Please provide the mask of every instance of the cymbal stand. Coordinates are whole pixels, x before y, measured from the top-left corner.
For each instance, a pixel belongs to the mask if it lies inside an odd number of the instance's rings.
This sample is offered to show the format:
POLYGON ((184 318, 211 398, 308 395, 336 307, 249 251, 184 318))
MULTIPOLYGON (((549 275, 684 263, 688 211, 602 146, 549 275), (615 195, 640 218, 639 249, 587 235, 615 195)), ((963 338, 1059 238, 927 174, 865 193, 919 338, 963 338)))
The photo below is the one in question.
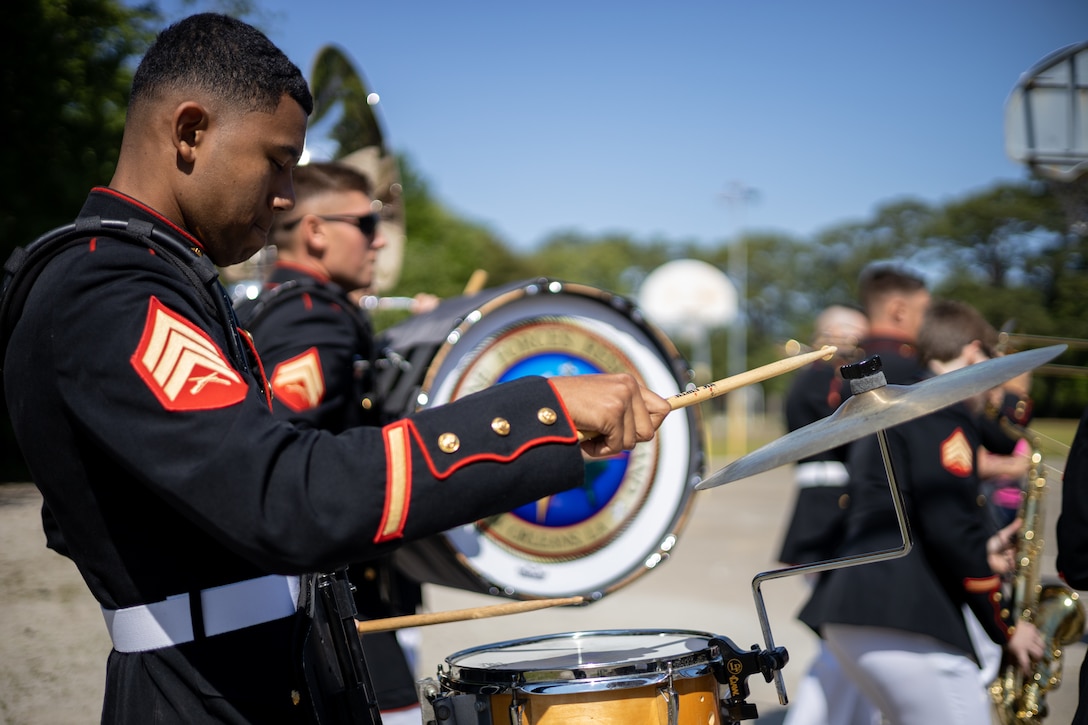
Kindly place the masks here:
MULTIPOLYGON (((763 582, 801 574, 817 573, 869 563, 894 559, 906 556, 912 548, 913 543, 902 494, 897 484, 885 429, 878 429, 876 434, 891 493, 902 542, 899 547, 788 567, 759 573, 753 578, 752 587, 756 608, 767 649, 774 652, 774 643, 767 612, 761 589, 763 582)), ((849 379, 854 395, 865 395, 887 384, 878 359, 874 365, 871 360, 842 367, 842 374, 849 379)), ((784 706, 789 704, 781 669, 776 669, 773 675, 780 704, 784 706)))

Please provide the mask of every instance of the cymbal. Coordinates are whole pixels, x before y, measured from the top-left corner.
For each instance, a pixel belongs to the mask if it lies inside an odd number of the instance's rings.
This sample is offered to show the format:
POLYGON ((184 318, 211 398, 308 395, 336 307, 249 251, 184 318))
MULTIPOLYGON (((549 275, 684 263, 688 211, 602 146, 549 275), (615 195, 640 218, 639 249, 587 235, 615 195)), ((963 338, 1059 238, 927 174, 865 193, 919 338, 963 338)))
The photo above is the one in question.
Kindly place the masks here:
POLYGON ((921 417, 988 390, 1050 361, 1065 351, 1067 345, 1054 345, 991 359, 910 385, 886 385, 851 396, 831 415, 794 431, 738 459, 696 484, 695 489, 704 490, 749 477, 845 444, 881 430, 921 417))

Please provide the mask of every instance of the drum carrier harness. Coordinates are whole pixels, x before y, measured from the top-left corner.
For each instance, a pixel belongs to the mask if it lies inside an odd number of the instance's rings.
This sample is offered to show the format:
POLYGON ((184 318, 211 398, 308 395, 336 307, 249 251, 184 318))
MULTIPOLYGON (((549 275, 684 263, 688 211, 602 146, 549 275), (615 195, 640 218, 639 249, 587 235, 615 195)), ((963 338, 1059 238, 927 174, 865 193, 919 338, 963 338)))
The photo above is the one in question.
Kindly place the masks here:
MULTIPOLYGON (((151 249, 174 266, 196 290, 206 311, 218 320, 228 335, 229 355, 242 371, 256 380, 266 398, 269 393, 254 350, 244 340, 234 308, 219 281, 219 270, 198 248, 190 247, 146 220, 105 220, 97 216, 78 217, 74 223, 49 231, 26 246, 16 248, 4 263, 0 295, 0 377, 10 337, 36 279, 55 256, 70 248, 86 243, 87 237, 102 236, 151 249)), ((381 717, 355 623, 356 609, 346 570, 302 576, 299 608, 304 608, 312 627, 301 655, 301 669, 310 691, 317 723, 348 723, 380 725, 381 717)), ((0 385, 0 404, 7 405, 0 385)))

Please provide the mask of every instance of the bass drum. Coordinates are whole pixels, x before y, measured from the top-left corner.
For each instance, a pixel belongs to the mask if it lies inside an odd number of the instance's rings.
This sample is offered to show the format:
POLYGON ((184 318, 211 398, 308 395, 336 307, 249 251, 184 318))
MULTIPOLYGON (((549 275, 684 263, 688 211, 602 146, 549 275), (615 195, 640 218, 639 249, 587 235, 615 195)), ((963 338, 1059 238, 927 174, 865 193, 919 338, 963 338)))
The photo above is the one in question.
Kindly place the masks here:
MULTIPOLYGON (((396 565, 415 580, 518 599, 582 596, 595 601, 663 562, 675 545, 704 466, 701 419, 695 406, 667 415, 654 440, 613 458, 587 461, 584 485, 493 518, 404 545, 395 554, 396 565)), ((663 398, 689 389, 690 371, 672 343, 625 298, 584 285, 539 278, 444 301, 435 309, 387 329, 379 338, 376 381, 384 412, 400 415, 443 404, 499 383, 529 375, 548 376, 626 372, 663 398)))

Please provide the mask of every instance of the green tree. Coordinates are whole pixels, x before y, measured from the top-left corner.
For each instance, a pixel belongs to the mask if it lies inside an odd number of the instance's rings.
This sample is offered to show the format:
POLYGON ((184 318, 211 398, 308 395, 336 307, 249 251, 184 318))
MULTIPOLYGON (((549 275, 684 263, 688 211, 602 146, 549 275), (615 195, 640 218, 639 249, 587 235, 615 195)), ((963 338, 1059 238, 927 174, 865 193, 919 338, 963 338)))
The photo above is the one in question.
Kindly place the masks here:
POLYGON ((946 204, 927 227, 926 249, 939 255, 948 275, 972 277, 995 289, 1004 289, 1015 283, 1022 283, 1032 272, 1030 262, 1039 252, 1063 246, 1068 222, 1061 205, 1040 183, 1006 183, 946 204))
POLYGON ((10 4, 5 13, 7 36, 0 48, 0 90, 6 100, 5 121, 9 140, 0 151, 0 162, 7 171, 0 182, 0 253, 5 259, 13 247, 24 244, 53 226, 70 222, 80 208, 90 187, 110 180, 120 145, 133 63, 153 37, 159 16, 151 5, 130 7, 114 0, 41 0, 10 4))
POLYGON ((882 260, 913 261, 924 247, 925 235, 933 217, 934 209, 921 201, 910 199, 900 199, 878 206, 872 219, 833 226, 817 234, 813 242, 814 248, 807 256, 809 287, 816 289, 814 312, 833 302, 845 302, 857 299, 857 280, 863 268, 872 262, 882 260))
POLYGON ((550 277, 583 284, 624 295, 633 296, 640 281, 655 268, 675 257, 676 253, 663 241, 640 243, 624 235, 610 234, 594 238, 574 231, 565 231, 549 236, 541 246, 527 255, 526 263, 534 275, 550 277))

